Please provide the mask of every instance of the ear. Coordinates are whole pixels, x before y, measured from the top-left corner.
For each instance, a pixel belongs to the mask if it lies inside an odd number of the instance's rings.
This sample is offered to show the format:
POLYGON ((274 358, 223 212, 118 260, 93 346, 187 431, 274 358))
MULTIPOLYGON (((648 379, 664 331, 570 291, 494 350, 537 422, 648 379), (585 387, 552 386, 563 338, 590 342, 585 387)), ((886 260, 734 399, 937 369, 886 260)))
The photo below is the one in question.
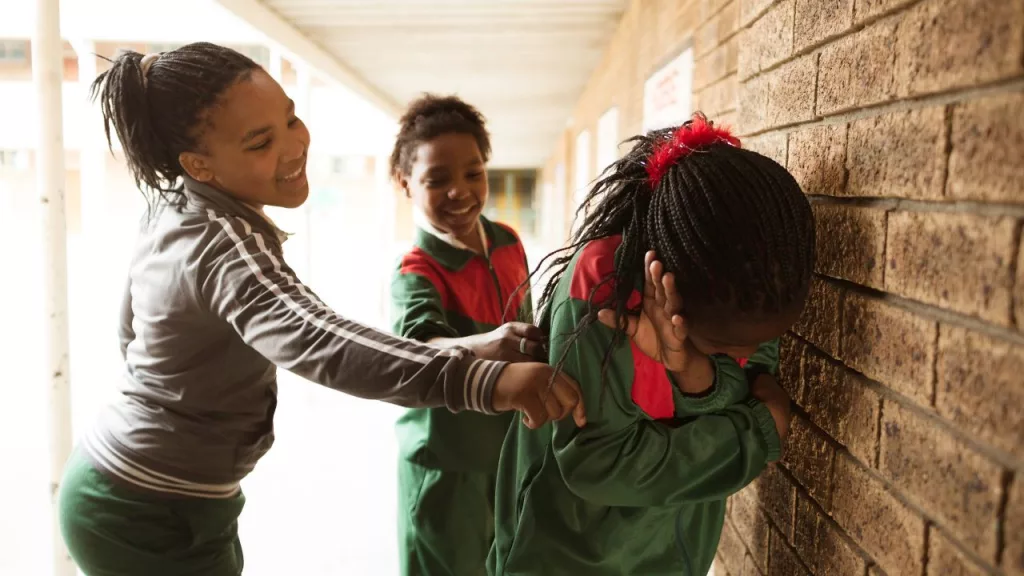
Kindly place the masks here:
POLYGON ((183 152, 178 156, 179 163, 187 174, 196 181, 207 183, 213 180, 215 176, 209 161, 204 155, 193 152, 183 152))
POLYGON ((393 176, 393 180, 402 191, 406 197, 411 199, 411 193, 409 185, 409 181, 408 176, 402 174, 401 170, 396 170, 393 176))

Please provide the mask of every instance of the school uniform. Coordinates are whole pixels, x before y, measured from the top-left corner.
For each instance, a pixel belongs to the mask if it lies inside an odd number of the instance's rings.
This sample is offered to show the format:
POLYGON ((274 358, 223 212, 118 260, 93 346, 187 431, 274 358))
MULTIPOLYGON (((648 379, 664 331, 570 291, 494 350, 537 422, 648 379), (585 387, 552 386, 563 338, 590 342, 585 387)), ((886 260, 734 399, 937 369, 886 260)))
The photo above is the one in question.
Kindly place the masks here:
MULTIPOLYGON (((724 520, 726 498, 756 478, 768 463, 779 458, 780 440, 771 414, 765 405, 749 397, 748 379, 760 371, 775 372, 778 361, 777 342, 766 343, 743 366, 726 356, 712 356, 716 376, 712 390, 699 397, 683 395, 663 366, 648 357, 627 339, 614 348, 602 379, 602 365, 615 331, 595 322, 570 345, 567 339, 588 311, 588 298, 596 287, 595 301, 601 302, 613 287, 600 282, 613 272, 621 236, 590 242, 574 256, 540 325, 551 337, 550 361, 555 364, 565 353, 564 371, 579 382, 588 411, 588 426, 578 428, 557 423, 532 431, 520 423, 513 423, 502 450, 497 482, 495 542, 487 563, 491 576, 531 575, 644 576, 704 576, 712 564, 724 520)), ((642 284, 633 292, 630 307, 641 304, 642 284)))
MULTIPOLYGON (((427 408, 411 410, 402 416, 396 426, 399 440, 399 541, 402 576, 467 576, 483 574, 493 532, 493 506, 495 477, 501 445, 514 414, 492 417, 427 408)), ((487 253, 478 255, 456 239, 435 229, 417 212, 417 230, 413 249, 403 256, 392 281, 393 327, 395 334, 425 342, 437 337, 456 338, 489 332, 509 321, 531 321, 532 311, 528 291, 519 289, 529 276, 523 245, 512 230, 481 217, 478 229, 487 253)))
POLYGON ((283 258, 284 234, 264 215, 209 186, 187 179, 182 207, 163 206, 142 229, 129 272, 120 327, 120 342, 126 368, 117 399, 102 411, 94 428, 81 439, 66 469, 60 495, 60 524, 71 555, 86 575, 239 575, 243 557, 237 536, 237 518, 245 502, 238 485, 274 442, 273 419, 277 401, 277 365, 312 381, 355 396, 410 406, 445 406, 448 410, 490 413, 493 385, 505 364, 478 359, 465 350, 441 350, 387 334, 340 317, 295 277, 283 258))

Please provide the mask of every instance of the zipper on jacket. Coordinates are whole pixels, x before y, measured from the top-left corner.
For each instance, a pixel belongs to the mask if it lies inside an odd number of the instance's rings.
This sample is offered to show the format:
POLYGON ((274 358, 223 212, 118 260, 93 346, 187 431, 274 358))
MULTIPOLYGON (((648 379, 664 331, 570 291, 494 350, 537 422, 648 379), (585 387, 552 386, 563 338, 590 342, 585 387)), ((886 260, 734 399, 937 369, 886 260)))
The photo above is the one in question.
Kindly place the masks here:
POLYGON ((692 576, 692 566, 689 554, 683 541, 682 528, 683 513, 681 509, 677 515, 675 530, 676 544, 682 557, 684 564, 684 576, 692 576))
POLYGON ((484 258, 485 259, 496 289, 498 299, 497 301, 499 322, 499 326, 505 323, 505 304, 503 304, 503 296, 498 278, 489 256, 484 258))

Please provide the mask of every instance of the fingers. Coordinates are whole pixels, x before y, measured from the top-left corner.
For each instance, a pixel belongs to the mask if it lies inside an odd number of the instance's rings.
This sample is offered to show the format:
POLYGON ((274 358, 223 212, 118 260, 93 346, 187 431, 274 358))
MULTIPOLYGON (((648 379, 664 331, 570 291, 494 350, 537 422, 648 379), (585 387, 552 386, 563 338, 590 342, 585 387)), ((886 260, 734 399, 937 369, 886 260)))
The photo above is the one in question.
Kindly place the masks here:
POLYGON ((664 309, 666 316, 670 317, 681 312, 682 304, 682 300, 678 293, 676 286, 675 277, 673 274, 669 273, 664 275, 662 282, 663 289, 666 296, 665 308, 664 309))
POLYGON ((685 341, 688 337, 688 329, 685 320, 682 316, 676 314, 671 317, 673 336, 680 341, 685 341))
POLYGON ((664 268, 662 263, 655 259, 649 266, 649 275, 654 289, 655 303, 660 309, 665 309, 666 303, 666 294, 662 276, 664 268))
POLYGON ((523 419, 525 425, 531 429, 536 429, 544 425, 549 419, 546 405, 540 394, 527 394, 522 403, 521 410, 524 414, 523 419))
POLYGON ((645 253, 645 264, 644 268, 645 272, 645 287, 644 296, 646 297, 654 294, 655 290, 655 286, 650 274, 651 266, 656 259, 656 252, 652 250, 645 253))
POLYGON ((518 337, 539 342, 542 342, 545 338, 543 331, 535 325, 521 322, 509 322, 504 326, 507 326, 511 334, 518 337))
POLYGON ((550 392, 550 396, 557 398, 558 403, 563 410, 557 419, 562 419, 572 411, 574 421, 580 428, 586 424, 585 410, 582 393, 577 383, 568 376, 563 373, 559 372, 556 376, 550 392))

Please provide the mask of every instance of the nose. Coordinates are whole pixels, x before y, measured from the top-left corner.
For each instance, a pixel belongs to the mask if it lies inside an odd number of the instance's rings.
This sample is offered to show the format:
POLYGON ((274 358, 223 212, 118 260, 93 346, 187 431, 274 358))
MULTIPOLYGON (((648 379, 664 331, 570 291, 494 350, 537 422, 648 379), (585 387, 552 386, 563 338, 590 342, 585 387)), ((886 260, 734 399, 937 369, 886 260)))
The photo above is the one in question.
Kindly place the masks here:
POLYGON ((301 139, 295 139, 290 142, 289 146, 285 151, 282 158, 282 163, 288 163, 293 162, 301 158, 306 152, 307 146, 301 139))

